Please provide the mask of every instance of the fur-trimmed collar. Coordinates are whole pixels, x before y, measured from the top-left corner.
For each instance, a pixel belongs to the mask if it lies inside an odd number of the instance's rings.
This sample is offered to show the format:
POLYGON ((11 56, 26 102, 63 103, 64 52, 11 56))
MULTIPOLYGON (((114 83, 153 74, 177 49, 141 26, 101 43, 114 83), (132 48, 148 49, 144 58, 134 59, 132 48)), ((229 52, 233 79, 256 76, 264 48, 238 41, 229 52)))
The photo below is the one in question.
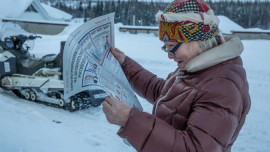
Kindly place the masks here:
POLYGON ((185 67, 185 70, 188 72, 196 72, 205 69, 223 62, 229 60, 238 56, 240 56, 244 49, 243 45, 241 41, 238 37, 234 36, 224 36, 225 41, 224 43, 213 48, 195 57, 189 61, 185 67))

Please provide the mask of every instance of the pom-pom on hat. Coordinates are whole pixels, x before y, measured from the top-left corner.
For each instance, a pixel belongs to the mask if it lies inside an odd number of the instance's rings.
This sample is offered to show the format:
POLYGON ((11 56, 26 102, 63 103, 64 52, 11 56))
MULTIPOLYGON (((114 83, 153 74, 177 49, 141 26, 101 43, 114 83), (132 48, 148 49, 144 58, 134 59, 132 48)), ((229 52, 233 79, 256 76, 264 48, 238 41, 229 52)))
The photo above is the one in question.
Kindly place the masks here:
POLYGON ((217 16, 215 16, 213 11, 207 3, 202 0, 175 0, 165 8, 164 12, 159 11, 156 15, 156 21, 159 22, 159 37, 161 41, 181 42, 200 41, 204 41, 215 37, 217 44, 221 44, 224 40, 218 28, 219 20, 217 16))

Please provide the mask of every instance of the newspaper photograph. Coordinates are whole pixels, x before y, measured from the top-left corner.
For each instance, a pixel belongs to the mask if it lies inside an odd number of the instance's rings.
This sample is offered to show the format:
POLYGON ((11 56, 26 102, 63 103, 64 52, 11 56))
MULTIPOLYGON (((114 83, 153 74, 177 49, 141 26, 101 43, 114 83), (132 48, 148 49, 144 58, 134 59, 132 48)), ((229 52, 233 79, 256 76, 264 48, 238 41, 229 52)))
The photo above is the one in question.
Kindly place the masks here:
POLYGON ((88 90, 103 90, 103 93, 95 94, 94 97, 97 98, 104 98, 110 94, 117 99, 125 102, 129 104, 130 106, 135 107, 142 109, 142 107, 139 102, 128 81, 117 59, 111 54, 110 49, 111 47, 114 48, 114 13, 113 13, 90 20, 79 27, 73 32, 69 36, 65 44, 63 56, 63 69, 64 91, 64 98, 67 99, 76 94, 83 91, 88 90))

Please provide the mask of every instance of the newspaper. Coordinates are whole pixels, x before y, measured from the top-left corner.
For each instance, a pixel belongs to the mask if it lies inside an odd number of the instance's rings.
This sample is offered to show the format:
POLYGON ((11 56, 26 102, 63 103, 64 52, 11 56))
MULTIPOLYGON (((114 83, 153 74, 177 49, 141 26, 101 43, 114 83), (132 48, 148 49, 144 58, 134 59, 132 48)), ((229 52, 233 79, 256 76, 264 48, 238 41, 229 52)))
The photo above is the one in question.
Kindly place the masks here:
POLYGON ((75 31, 70 34, 66 42, 63 55, 63 68, 64 90, 64 98, 67 99, 72 96, 80 92, 87 90, 104 90, 106 93, 102 95, 98 95, 105 97, 110 94, 114 96, 117 99, 125 102, 132 106, 142 109, 142 107, 139 102, 123 72, 121 67, 117 59, 116 60, 109 50, 112 46, 114 49, 114 12, 91 20, 80 26, 75 31))

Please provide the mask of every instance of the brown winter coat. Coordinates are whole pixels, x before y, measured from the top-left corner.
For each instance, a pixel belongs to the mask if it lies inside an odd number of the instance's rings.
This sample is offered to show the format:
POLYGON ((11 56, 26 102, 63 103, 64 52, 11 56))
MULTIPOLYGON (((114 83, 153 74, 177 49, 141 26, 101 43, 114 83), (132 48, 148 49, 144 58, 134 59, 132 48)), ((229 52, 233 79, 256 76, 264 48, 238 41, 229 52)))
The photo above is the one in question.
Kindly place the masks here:
POLYGON ((120 129, 118 133, 121 137, 126 138, 137 151, 144 152, 230 152, 232 145, 236 139, 244 123, 247 114, 250 108, 250 99, 248 91, 248 85, 244 68, 240 57, 233 58, 210 67, 194 72, 185 72, 178 70, 170 74, 166 80, 158 78, 153 74, 143 68, 130 58, 126 57, 122 67, 131 85, 138 94, 154 104, 153 115, 143 112, 133 108, 130 114, 128 121, 125 126, 120 129))

